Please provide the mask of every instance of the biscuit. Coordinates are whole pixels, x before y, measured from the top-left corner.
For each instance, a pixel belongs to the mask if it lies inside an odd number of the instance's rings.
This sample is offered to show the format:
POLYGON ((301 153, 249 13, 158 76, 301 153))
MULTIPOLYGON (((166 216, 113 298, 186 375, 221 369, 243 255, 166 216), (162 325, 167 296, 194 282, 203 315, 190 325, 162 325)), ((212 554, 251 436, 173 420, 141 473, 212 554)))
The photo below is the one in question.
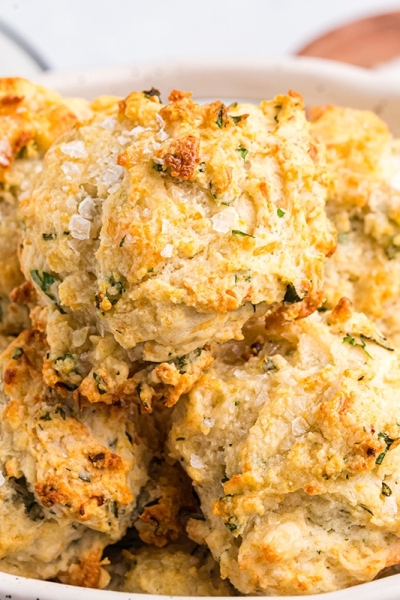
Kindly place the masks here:
POLYGON ((322 150, 310 134, 301 97, 293 93, 256 106, 235 104, 227 108, 221 101, 199 106, 185 92, 172 92, 169 105, 162 106, 156 93, 133 93, 114 107, 114 115, 108 104, 109 117, 95 118, 64 135, 46 154, 43 170, 33 194, 22 203, 26 227, 21 257, 25 276, 33 278, 44 301, 54 310, 60 309, 102 333, 110 333, 121 347, 133 351, 138 359, 160 363, 186 355, 212 341, 240 340, 242 324, 254 314, 281 311, 289 320, 313 312, 322 299, 324 257, 335 249, 332 229, 324 213, 325 191, 322 150))
POLYGON ((259 322, 247 328, 245 343, 229 343, 220 347, 214 364, 175 410, 169 445, 172 455, 180 461, 194 483, 206 521, 189 521, 188 533, 198 543, 204 541, 220 564, 221 576, 229 579, 239 591, 246 594, 291 595, 326 592, 373 579, 382 569, 398 562, 400 554, 400 522, 397 511, 400 498, 398 465, 400 364, 398 354, 390 348, 374 324, 361 314, 353 313, 350 301, 343 299, 332 312, 317 314, 291 324, 271 326, 267 332, 259 322))

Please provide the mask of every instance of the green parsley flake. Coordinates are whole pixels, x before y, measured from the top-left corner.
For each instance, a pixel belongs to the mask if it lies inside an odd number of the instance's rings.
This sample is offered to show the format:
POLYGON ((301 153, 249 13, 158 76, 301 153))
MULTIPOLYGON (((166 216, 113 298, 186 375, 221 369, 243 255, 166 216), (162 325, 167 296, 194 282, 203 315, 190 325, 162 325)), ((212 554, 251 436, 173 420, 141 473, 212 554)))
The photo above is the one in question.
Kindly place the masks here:
POLYGON ((364 510, 373 516, 373 512, 367 507, 363 504, 358 505, 364 510))
POLYGON ((392 495, 392 491, 390 487, 384 482, 382 482, 382 492, 381 490, 382 495, 388 497, 392 495))
POLYGON ((144 96, 149 99, 154 96, 158 97, 161 102, 161 95, 159 90, 153 87, 151 89, 147 91, 143 91, 144 96))
POLYGON ((291 304, 298 303, 304 300, 304 299, 299 296, 293 283, 289 283, 286 287, 286 290, 283 301, 287 304, 291 304))
POLYGON ((66 414, 62 407, 60 406, 58 406, 55 411, 55 413, 60 415, 63 420, 66 420, 66 414))
POLYGON ((232 230, 232 234, 234 235, 238 235, 238 236, 254 238, 255 236, 252 235, 241 231, 239 230, 232 230))
POLYGON ((223 105, 222 105, 219 112, 218 117, 216 121, 216 123, 219 128, 222 128, 223 122, 223 105))
POLYGON ((355 347, 360 347, 365 353, 368 357, 372 359, 373 358, 366 349, 366 344, 362 336, 360 334, 358 342, 356 338, 348 334, 343 338, 342 343, 347 343, 352 346, 355 347))
POLYGON ((47 421, 53 420, 52 419, 52 418, 49 412, 46 412, 42 417, 41 415, 40 420, 47 421))
POLYGON ((12 357, 15 360, 19 359, 24 353, 24 351, 22 348, 18 347, 17 346, 14 350, 12 357))
POLYGON ((277 212, 278 217, 282 218, 285 215, 286 211, 285 211, 280 208, 279 209, 278 207, 277 212))
POLYGON ((235 150, 240 153, 244 161, 246 160, 246 157, 249 152, 250 151, 245 148, 240 146, 235 150))
POLYGON ((96 382, 97 388, 100 394, 101 395, 102 395, 108 392, 107 391, 105 384, 105 383, 101 376, 94 372, 93 375, 93 377, 96 382))
POLYGON ((383 432, 379 432, 378 435, 378 439, 383 439, 386 445, 386 447, 383 452, 380 453, 377 458, 374 464, 381 465, 388 451, 390 450, 391 446, 395 440, 389 437, 387 433, 383 432))

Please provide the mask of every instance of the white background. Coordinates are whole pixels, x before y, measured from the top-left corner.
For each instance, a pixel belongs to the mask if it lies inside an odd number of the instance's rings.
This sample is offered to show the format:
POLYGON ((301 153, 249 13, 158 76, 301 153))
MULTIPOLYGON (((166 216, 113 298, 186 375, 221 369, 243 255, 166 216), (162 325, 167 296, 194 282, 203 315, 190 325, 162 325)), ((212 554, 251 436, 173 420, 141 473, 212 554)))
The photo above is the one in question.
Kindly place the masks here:
MULTIPOLYGON (((142 61, 174 58, 246 58, 259 57, 272 58, 288 55, 330 29, 353 20, 381 12, 400 9, 400 1, 354 0, 140 0, 0 0, 0 20, 17 30, 44 58, 55 69, 69 69, 120 65, 142 61)), ((30 75, 36 67, 19 55, 4 38, 0 44, 0 75, 13 74, 30 75)))

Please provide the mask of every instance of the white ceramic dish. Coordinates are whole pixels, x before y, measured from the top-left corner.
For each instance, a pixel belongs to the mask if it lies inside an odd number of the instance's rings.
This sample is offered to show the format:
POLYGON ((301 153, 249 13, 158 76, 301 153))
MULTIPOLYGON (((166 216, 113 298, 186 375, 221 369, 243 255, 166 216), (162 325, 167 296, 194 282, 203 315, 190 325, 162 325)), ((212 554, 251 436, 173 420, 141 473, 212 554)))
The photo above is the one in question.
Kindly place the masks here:
MULTIPOLYGON (((217 98, 239 100, 259 101, 293 89, 303 94, 308 105, 332 103, 375 110, 387 121, 395 135, 400 136, 400 81, 381 73, 371 72, 322 60, 290 58, 281 60, 242 62, 233 60, 228 63, 152 64, 93 71, 56 73, 47 73, 37 78, 44 84, 55 88, 65 95, 91 98, 105 93, 123 96, 134 90, 143 90, 157 86, 165 99, 172 88, 193 91, 196 99, 217 98)), ((162 596, 154 596, 91 590, 20 578, 0 573, 0 600, 90 600, 153 600, 162 596)), ((337 592, 320 595, 301 597, 310 600, 400 600, 400 578, 400 574, 337 592)))

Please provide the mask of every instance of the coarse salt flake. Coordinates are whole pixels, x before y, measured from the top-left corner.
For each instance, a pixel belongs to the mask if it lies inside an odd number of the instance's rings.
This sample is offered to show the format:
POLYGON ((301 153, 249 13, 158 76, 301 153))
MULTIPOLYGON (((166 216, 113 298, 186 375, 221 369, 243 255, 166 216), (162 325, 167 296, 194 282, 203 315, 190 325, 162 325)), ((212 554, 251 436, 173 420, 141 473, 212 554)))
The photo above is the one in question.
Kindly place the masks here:
POLYGON ((169 137, 167 133, 164 129, 162 129, 157 133, 156 138, 159 142, 163 142, 164 141, 169 137))
POLYGON ((162 257, 167 258, 168 258, 172 257, 174 246, 171 244, 166 244, 166 245, 160 253, 162 257))
POLYGON ((136 137, 141 133, 149 130, 149 128, 145 128, 142 126, 137 126, 133 128, 130 131, 126 132, 126 135, 130 135, 134 137, 136 137))
POLYGON ((61 169, 66 176, 66 180, 71 180, 73 175, 79 175, 81 171, 80 165, 77 164, 69 161, 66 161, 61 165, 61 169))
POLYGON ((78 210, 79 215, 80 215, 84 218, 90 220, 95 216, 96 212, 96 208, 94 203, 91 197, 87 196, 79 205, 78 210))
POLYGON ((111 132, 114 131, 115 127, 117 123, 116 119, 109 117, 105 119, 100 123, 99 122, 100 127, 101 127, 111 132))
POLYGON ((231 231, 235 220, 238 215, 237 211, 233 207, 229 207, 214 215, 211 219, 212 223, 213 223, 212 228, 215 231, 219 233, 227 233, 231 231))
POLYGON ((60 146, 61 151, 65 154, 73 158, 83 158, 87 157, 87 152, 85 148, 84 142, 80 140, 74 140, 74 141, 62 143, 60 146))
POLYGON ((159 124, 160 128, 164 128, 165 124, 165 122, 161 115, 158 113, 156 113, 155 117, 158 124, 159 124))
POLYGON ((292 432, 295 437, 300 436, 307 432, 309 428, 309 426, 307 422, 303 417, 299 416, 292 420, 291 424, 292 432))
POLYGON ((190 465, 195 468, 200 469, 204 468, 205 466, 203 461, 200 456, 197 455, 193 453, 190 457, 190 465))
POLYGON ((81 240, 85 240, 90 238, 90 229, 91 225, 90 221, 75 213, 70 219, 68 227, 73 238, 81 240))
POLYGON ((215 422, 215 420, 213 418, 205 417, 203 420, 205 426, 210 428, 214 426, 215 422))
POLYGON ((107 188, 108 188, 116 184, 122 177, 124 173, 124 167, 117 165, 112 165, 105 170, 102 177, 102 181, 107 188))

